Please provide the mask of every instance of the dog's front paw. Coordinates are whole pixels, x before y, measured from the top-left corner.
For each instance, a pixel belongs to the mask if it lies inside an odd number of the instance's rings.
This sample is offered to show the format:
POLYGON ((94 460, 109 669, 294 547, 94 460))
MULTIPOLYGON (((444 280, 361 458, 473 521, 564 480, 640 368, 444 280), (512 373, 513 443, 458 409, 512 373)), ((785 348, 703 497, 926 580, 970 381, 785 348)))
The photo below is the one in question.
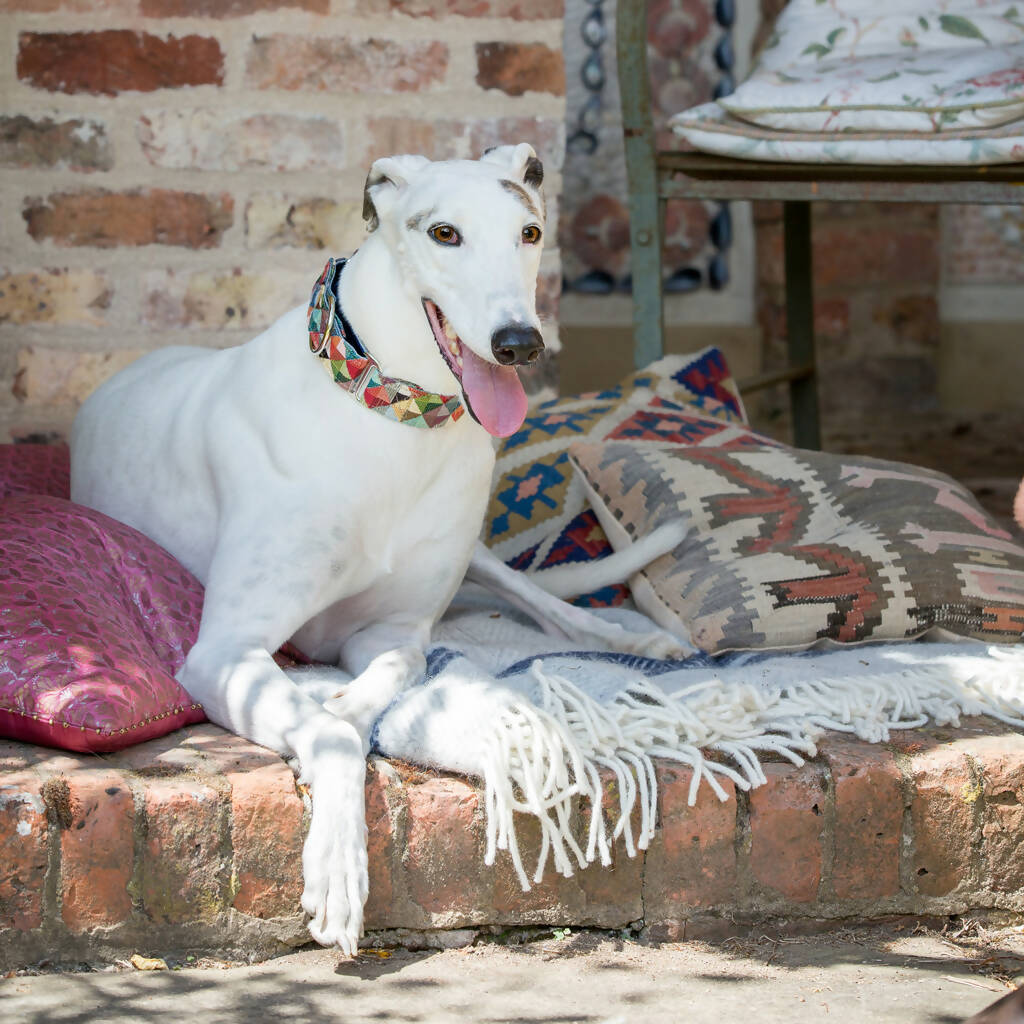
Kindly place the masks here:
POLYGON ((310 917, 308 927, 312 938, 321 945, 338 947, 348 956, 356 956, 363 923, 363 908, 368 892, 368 873, 365 824, 336 819, 332 821, 317 815, 314 800, 314 812, 309 834, 303 850, 303 869, 305 884, 300 904, 310 917))
POLYGON ((362 931, 363 908, 368 892, 367 836, 364 801, 366 765, 359 738, 350 725, 338 721, 325 714, 300 737, 302 777, 311 787, 312 809, 310 828, 303 849, 302 859, 304 883, 301 905, 310 916, 308 927, 312 938, 323 945, 337 945, 346 955, 355 956, 362 931))

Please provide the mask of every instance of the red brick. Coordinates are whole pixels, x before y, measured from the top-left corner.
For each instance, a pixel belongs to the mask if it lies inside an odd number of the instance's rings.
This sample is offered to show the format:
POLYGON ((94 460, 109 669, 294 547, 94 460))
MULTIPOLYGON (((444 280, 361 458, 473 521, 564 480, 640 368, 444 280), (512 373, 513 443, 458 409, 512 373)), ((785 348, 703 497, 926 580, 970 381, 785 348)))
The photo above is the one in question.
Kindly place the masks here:
MULTIPOLYGON (((512 924, 574 924, 610 928, 621 927, 643 916, 643 880, 645 859, 642 851, 630 858, 622 837, 612 844, 610 866, 602 866, 598 860, 582 868, 572 850, 567 850, 574 873, 566 878, 555 867, 553 859, 549 853, 541 882, 533 880, 543 841, 540 821, 533 815, 517 814, 514 821, 522 863, 531 884, 529 891, 523 891, 511 857, 506 851, 499 851, 494 868, 492 895, 485 905, 492 905, 500 920, 512 924)), ((620 795, 613 771, 602 770, 603 815, 609 843, 620 814, 620 795)), ((578 801, 570 813, 570 827, 581 848, 586 851, 591 810, 589 801, 578 801)), ((636 806, 631 824, 635 836, 639 830, 640 814, 636 806)))
POLYGON ((240 267, 224 272, 200 272, 193 274, 177 274, 172 271, 155 271, 144 274, 141 281, 142 320, 144 324, 158 328, 193 327, 218 329, 228 327, 252 329, 269 325, 285 311, 305 301, 311 275, 290 271, 244 273, 240 267))
POLYGON ((0 777, 0 930, 7 928, 24 931, 36 928, 42 923, 43 895, 47 865, 48 847, 47 817, 42 796, 42 781, 36 774, 29 772, 4 772, 0 777))
POLYGON ((482 870, 484 850, 483 823, 478 811, 479 792, 464 779, 440 776, 407 786, 408 816, 407 844, 404 862, 409 893, 415 903, 430 914, 464 914, 488 905, 487 879, 482 870))
POLYGON ((498 17, 519 20, 562 19, 564 12, 564 3, 560 0, 385 0, 384 5, 378 0, 356 0, 356 12, 365 15, 379 15, 383 5, 395 13, 416 17, 445 18, 451 16, 474 18, 498 17))
POLYGON ((237 889, 232 905, 240 912, 260 918, 278 917, 297 913, 302 889, 303 804, 296 790, 293 773, 283 761, 276 764, 227 775, 231 788, 233 869, 234 885, 237 889))
MULTIPOLYGON (((158 739, 144 746, 151 747, 151 753, 144 755, 145 759, 163 768, 171 764, 181 764, 210 775, 247 771, 272 765, 283 765, 283 759, 276 753, 210 723, 206 723, 176 732, 166 739, 176 741, 165 751, 158 739)), ((121 753, 119 757, 130 756, 132 751, 144 749, 140 746, 121 753)))
POLYGON ((26 200, 23 216, 30 236, 37 241, 49 239, 62 246, 91 246, 103 248, 157 244, 199 249, 217 247, 224 232, 233 222, 233 199, 229 194, 207 195, 160 189, 148 189, 123 192, 101 190, 55 193, 46 198, 35 197, 26 200))
MULTIPOLYGON (((814 303, 814 330, 816 342, 822 346, 827 346, 834 352, 844 352, 850 339, 851 329, 851 315, 850 302, 845 298, 818 299, 814 303)), ((783 293, 779 290, 777 297, 762 297, 757 310, 758 321, 768 344, 786 339, 788 332, 783 293)))
POLYGON ((449 50, 444 43, 436 41, 399 41, 383 39, 362 40, 334 37, 308 37, 277 34, 252 39, 246 65, 246 86, 262 89, 302 90, 316 92, 399 93, 424 90, 444 79, 448 68, 449 50))
POLYGON ((109 307, 112 296, 111 282, 107 276, 90 270, 42 269, 21 273, 0 273, 0 323, 28 324, 33 323, 103 326, 106 321, 105 312, 109 307))
POLYGON ((560 272, 543 272, 539 275, 536 296, 536 306, 538 314, 542 320, 557 320, 559 312, 560 299, 562 287, 562 280, 560 272))
POLYGON ((1007 731, 1003 734, 971 741, 966 749, 979 765, 982 785, 983 807, 982 831, 984 855, 989 885, 997 892, 1020 895, 1024 890, 1024 736, 1007 731))
POLYGON ((48 168, 86 171, 109 170, 113 164, 113 148, 102 123, 79 118, 57 121, 49 117, 34 118, 23 115, 0 115, 0 166, 19 168, 48 168))
POLYGON ((140 118, 136 134, 146 158, 152 165, 163 168, 226 171, 248 170, 292 172, 306 170, 334 171, 345 163, 342 127, 336 118, 308 117, 289 114, 257 114, 243 117, 226 115, 224 111, 210 108, 149 111, 140 118))
POLYGON ((62 347, 29 346, 18 351, 12 393, 17 400, 41 406, 58 406, 64 403, 79 405, 102 383, 142 355, 142 350, 115 350, 99 352, 70 351, 62 347))
POLYGON ((364 910, 364 918, 368 927, 385 927, 395 904, 395 874, 399 857, 394 814, 392 804, 404 799, 401 785, 393 768, 387 761, 375 758, 368 763, 365 794, 365 811, 368 834, 367 841, 369 884, 368 898, 364 910))
MULTIPOLYGON (((105 756, 108 766, 115 769, 148 775, 168 775, 188 772, 198 774, 216 774, 238 767, 237 758, 222 767, 219 761, 212 763, 197 747, 206 742, 216 743, 220 738, 237 740, 241 744, 246 742, 208 723, 184 728, 105 756)), ((241 749, 261 752, 263 759, 252 764, 272 763, 270 759, 280 760, 279 756, 268 750, 250 744, 241 749)))
POLYGON ((816 765, 806 765, 801 769, 779 764, 764 765, 767 784, 750 792, 750 867, 753 877, 763 886, 777 894, 798 903, 814 902, 817 896, 823 865, 822 841, 825 821, 824 775, 816 765))
POLYGON ((899 891, 899 870, 902 833, 903 803, 901 775, 893 754, 880 746, 829 738, 821 749, 832 773, 835 795, 833 884, 838 899, 882 899, 893 896, 899 891))
POLYGON ((785 282, 783 236, 781 224, 774 220, 767 220, 757 225, 756 244, 756 263, 759 283, 763 286, 782 288, 785 282))
MULTIPOLYGON (((813 266, 816 295, 820 298, 832 287, 842 296, 856 289, 890 284, 894 282, 938 284, 940 247, 938 230, 933 218, 923 220, 902 208, 893 208, 881 219, 867 218, 863 211, 854 219, 816 215, 813 231, 813 266)), ((777 223, 761 223, 757 232, 758 276, 763 284, 782 286, 784 281, 783 236, 782 225, 777 223)))
POLYGON ((1015 206, 982 207, 953 205, 943 208, 943 250, 945 280, 952 284, 1019 284, 1024 282, 1024 263, 1021 259, 1021 237, 1024 232, 1024 211, 1015 206))
POLYGON ((205 17, 220 18, 243 17, 268 11, 280 11, 296 8, 324 15, 329 11, 329 0, 141 0, 141 14, 151 17, 205 17))
MULTIPOLYGON (((872 311, 873 323, 889 328, 897 343, 907 343, 936 349, 939 343, 940 328, 937 296, 933 294, 917 294, 896 297, 876 302, 872 311)), ((877 346, 878 342, 872 338, 872 345, 877 346)))
POLYGON ((379 156, 400 152, 421 152, 432 159, 477 158, 488 148, 507 143, 525 141, 532 145, 548 171, 560 169, 564 158, 565 136, 564 122, 552 118, 536 117, 505 117, 456 120, 426 120, 410 117, 381 116, 368 118, 364 135, 367 141, 362 160, 367 165, 379 156))
POLYGON ((896 281, 938 283, 938 268, 939 240, 935 230, 907 229, 896 223, 889 226, 864 226, 840 224, 824 226, 814 232, 814 264, 815 286, 823 291, 833 286, 847 290, 853 285, 880 285, 896 281))
POLYGON ((911 754, 910 769, 915 789, 911 810, 913 837, 912 868, 915 874, 917 889, 922 895, 941 896, 954 891, 967 879, 970 869, 975 804, 982 794, 972 778, 967 757, 960 749, 948 744, 942 744, 911 754))
POLYGON ((496 89, 513 96, 520 96, 529 91, 547 93, 560 96, 565 94, 565 72, 562 52, 540 43, 508 43, 495 41, 476 44, 477 73, 475 82, 485 89, 496 89))
MULTIPOLYGON (((517 843, 524 870, 530 882, 530 890, 524 891, 510 853, 506 851, 498 851, 493 869, 482 867, 482 872, 489 872, 490 892, 483 894, 482 907, 492 906, 501 920, 518 923, 542 923, 548 919, 575 920, 567 904, 578 903, 579 874, 566 878, 557 872, 550 855, 540 882, 533 881, 542 842, 542 829, 539 821, 534 815, 518 814, 514 817, 517 843)), ((574 871, 580 872, 578 861, 573 857, 574 871)), ((482 863, 482 851, 477 855, 482 863)))
POLYGON ((277 194, 257 194, 251 196, 245 211, 246 247, 250 249, 275 249, 287 247, 311 249, 327 249, 332 252, 348 252, 357 248, 365 235, 361 201, 351 200, 344 203, 324 196, 303 198, 277 194))
POLYGON ((55 11, 82 13, 97 15, 99 8, 107 16, 119 14, 136 14, 139 0, 0 0, 0 12, 48 13, 55 11))
POLYGON ((127 920, 133 909, 128 887, 133 874, 133 838, 134 810, 133 799, 123 775, 108 771, 83 771, 63 777, 51 778, 43 789, 47 800, 61 824, 61 888, 63 921, 72 932, 81 932, 97 926, 111 926, 127 920))
POLYGON ((148 919, 161 923, 176 923, 211 918, 226 908, 225 876, 227 867, 222 856, 221 801, 219 792, 209 785, 183 776, 147 780, 145 794, 146 838, 140 866, 138 895, 148 919))
POLYGON ((729 798, 723 803, 706 784, 702 783, 694 806, 687 806, 692 774, 691 769, 668 762, 659 762, 657 766, 661 825, 646 855, 645 882, 645 905, 648 918, 655 922, 687 917, 691 908, 711 908, 735 902, 737 872, 735 850, 736 801, 735 788, 728 779, 720 780, 729 798))
POLYGON ((224 56, 216 39, 194 35, 164 38, 129 30, 106 30, 93 32, 47 33, 22 33, 19 37, 17 72, 19 80, 31 86, 53 92, 113 95, 128 91, 148 92, 168 88, 223 84, 224 56))
POLYGON ((894 355, 876 354, 872 358, 852 357, 832 361, 819 383, 821 407, 840 420, 845 414, 853 418, 865 414, 865 395, 871 395, 870 414, 876 416, 887 414, 905 419, 908 412, 928 412, 934 409, 936 389, 936 361, 929 355, 894 355))
MULTIPOLYGON (((598 860, 581 870, 574 864, 576 874, 570 879, 558 879, 563 891, 571 884, 574 890, 580 892, 579 900, 570 905, 572 914, 562 917, 562 921, 572 921, 605 928, 622 927, 643 917, 645 909, 643 895, 645 863, 645 851, 638 851, 634 857, 629 857, 621 838, 612 849, 612 865, 604 868, 598 860)), ((577 837, 582 840, 584 833, 580 832, 577 837)))

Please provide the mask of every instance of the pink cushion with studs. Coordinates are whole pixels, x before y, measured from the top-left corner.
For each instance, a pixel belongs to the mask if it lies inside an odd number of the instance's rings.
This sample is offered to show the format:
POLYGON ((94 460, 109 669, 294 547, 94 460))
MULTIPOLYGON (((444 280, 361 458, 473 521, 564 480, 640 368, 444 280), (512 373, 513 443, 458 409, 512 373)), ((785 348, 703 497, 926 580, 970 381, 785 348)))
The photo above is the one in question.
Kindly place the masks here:
POLYGON ((69 450, 66 444, 23 443, 0 445, 0 499, 15 494, 44 494, 67 499, 70 491, 70 469, 69 450))
MULTIPOLYGON (((92 510, 48 494, 16 493, 0 500, 0 736, 73 750, 99 752, 116 750, 206 719, 202 710, 173 678, 198 633, 203 597, 202 585, 167 552, 135 530, 92 510)), ((47 462, 60 457, 51 453, 36 453, 42 481, 54 484, 47 462)))

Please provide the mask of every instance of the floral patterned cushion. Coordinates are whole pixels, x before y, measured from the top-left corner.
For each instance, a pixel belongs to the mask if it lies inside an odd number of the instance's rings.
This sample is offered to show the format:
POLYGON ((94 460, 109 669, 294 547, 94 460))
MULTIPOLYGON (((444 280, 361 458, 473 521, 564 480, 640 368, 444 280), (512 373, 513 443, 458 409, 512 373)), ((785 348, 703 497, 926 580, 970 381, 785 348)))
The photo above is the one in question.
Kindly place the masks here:
POLYGON ((784 132, 751 124, 732 116, 715 101, 684 111, 672 119, 673 129, 697 149, 726 156, 760 161, 884 165, 970 165, 1024 162, 1024 119, 989 129, 974 128, 930 134, 898 132, 784 132))
POLYGON ((690 534, 674 551, 653 563, 630 584, 638 607, 664 626, 710 653, 747 648, 801 648, 826 640, 844 644, 914 638, 934 630, 1001 643, 1020 641, 1024 635, 1024 549, 991 519, 964 488, 943 474, 899 463, 759 444, 752 434, 744 444, 643 447, 627 442, 574 444, 571 455, 588 488, 588 495, 614 547, 619 550, 679 514, 690 521, 690 534))
POLYGON ((986 0, 830 0, 792 0, 781 15, 751 77, 720 104, 730 114, 765 127, 797 131, 890 131, 931 133, 1002 124, 1024 117, 1024 12, 1017 5, 986 0))
MULTIPOLYGON (((601 392, 569 396, 542 404, 526 419, 520 431, 505 440, 498 453, 491 499, 481 537, 501 559, 520 570, 542 570, 559 565, 600 558, 612 553, 608 541, 585 500, 583 488, 570 469, 567 449, 575 441, 587 438, 633 438, 643 443, 668 437, 679 440, 716 435, 733 424, 744 424, 746 415, 735 384, 720 350, 711 347, 695 354, 668 356, 626 377, 620 385, 601 392)), ((575 599, 580 605, 620 605, 628 596, 628 587, 619 584, 575 599)))
POLYGON ((49 495, 20 494, 0 500, 0 717, 0 736, 73 750, 101 752, 119 749, 206 719, 202 710, 173 678, 197 634, 203 597, 201 584, 160 547, 131 528, 87 508, 49 495))

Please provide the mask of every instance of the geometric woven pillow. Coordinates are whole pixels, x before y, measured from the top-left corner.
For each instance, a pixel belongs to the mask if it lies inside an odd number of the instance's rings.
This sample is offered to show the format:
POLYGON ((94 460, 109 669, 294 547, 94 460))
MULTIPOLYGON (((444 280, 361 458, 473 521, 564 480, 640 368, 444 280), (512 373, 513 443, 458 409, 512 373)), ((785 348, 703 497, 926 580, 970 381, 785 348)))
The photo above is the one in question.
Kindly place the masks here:
MULTIPOLYGON (((640 443, 689 442, 741 429, 746 416, 735 384, 720 350, 709 348, 694 354, 667 356, 605 391, 567 396, 532 409, 520 430, 505 440, 498 453, 491 495, 481 537, 498 557, 516 569, 532 571, 603 558, 612 550, 568 462, 568 449, 575 441, 628 438, 640 443)), ((618 583, 575 599, 575 603, 591 606, 621 604, 629 595, 628 587, 618 583)))
POLYGON ((691 529, 679 546, 630 581, 637 606, 670 631, 687 636, 704 652, 759 648, 799 649, 825 640, 845 644, 914 638, 933 631, 1001 643, 1020 641, 1024 635, 1024 549, 989 517, 966 490, 944 474, 900 463, 771 445, 642 447, 626 442, 574 445, 570 454, 588 489, 588 496, 614 548, 619 551, 673 517, 685 516, 691 529))

